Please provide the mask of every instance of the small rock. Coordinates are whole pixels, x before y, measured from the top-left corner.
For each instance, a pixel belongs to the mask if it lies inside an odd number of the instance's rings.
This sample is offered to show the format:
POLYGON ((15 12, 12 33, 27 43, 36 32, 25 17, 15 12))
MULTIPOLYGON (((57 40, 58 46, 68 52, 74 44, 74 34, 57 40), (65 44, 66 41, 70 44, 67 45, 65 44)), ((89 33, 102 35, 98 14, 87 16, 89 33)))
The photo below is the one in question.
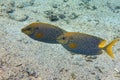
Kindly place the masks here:
POLYGON ((79 16, 75 13, 72 13, 69 17, 71 19, 75 19, 79 16))
POLYGON ((54 15, 50 15, 49 17, 50 21, 58 21, 59 20, 58 16, 54 15))
POLYGON ((92 6, 92 10, 94 10, 98 8, 96 6, 92 6))
POLYGON ((54 13, 52 12, 54 11, 48 10, 43 12, 47 15, 52 15, 54 13))
POLYGON ((57 4, 53 4, 52 6, 53 8, 57 8, 59 6, 57 4))
POLYGON ((68 2, 70 0, 63 0, 63 2, 68 2))
POLYGON ((83 0, 81 1, 85 4, 87 4, 90 3, 88 2, 92 0, 83 0))
POLYGON ((6 9, 6 13, 10 13, 14 12, 14 9, 10 7, 6 9))
POLYGON ((67 17, 63 14, 59 14, 59 18, 63 19, 67 17))
POLYGON ((99 76, 97 75, 95 78, 95 80, 101 80, 99 76))
POLYGON ((120 9, 120 6, 115 6, 115 9, 120 9))

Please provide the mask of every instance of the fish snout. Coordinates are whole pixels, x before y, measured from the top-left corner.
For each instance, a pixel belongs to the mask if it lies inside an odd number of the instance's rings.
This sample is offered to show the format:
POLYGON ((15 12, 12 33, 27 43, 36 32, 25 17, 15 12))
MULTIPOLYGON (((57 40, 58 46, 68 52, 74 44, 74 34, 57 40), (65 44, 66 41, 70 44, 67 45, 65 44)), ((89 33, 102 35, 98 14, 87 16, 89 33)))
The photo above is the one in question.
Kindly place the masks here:
POLYGON ((22 28, 21 31, 22 32, 27 35, 31 35, 32 33, 32 31, 30 30, 25 29, 27 28, 22 28))
POLYGON ((21 31, 22 32, 26 31, 26 29, 24 28, 22 28, 21 31))

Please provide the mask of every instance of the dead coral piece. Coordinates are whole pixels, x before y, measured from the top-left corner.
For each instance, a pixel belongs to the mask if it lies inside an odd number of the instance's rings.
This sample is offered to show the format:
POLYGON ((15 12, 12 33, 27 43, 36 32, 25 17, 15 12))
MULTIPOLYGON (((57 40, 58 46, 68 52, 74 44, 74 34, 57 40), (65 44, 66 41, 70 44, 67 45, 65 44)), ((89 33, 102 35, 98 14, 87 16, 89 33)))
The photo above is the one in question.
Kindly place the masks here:
POLYGON ((26 21, 28 18, 28 16, 19 12, 15 12, 10 14, 9 13, 9 18, 13 19, 17 21, 26 21))

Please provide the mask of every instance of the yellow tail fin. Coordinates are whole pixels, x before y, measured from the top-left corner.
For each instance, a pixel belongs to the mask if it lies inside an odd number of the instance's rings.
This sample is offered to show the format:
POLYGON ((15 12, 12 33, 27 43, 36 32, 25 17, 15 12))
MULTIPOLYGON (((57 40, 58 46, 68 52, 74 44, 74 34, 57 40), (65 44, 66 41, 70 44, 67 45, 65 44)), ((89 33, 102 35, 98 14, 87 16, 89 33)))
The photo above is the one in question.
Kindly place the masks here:
POLYGON ((112 46, 114 46, 116 42, 118 42, 120 39, 120 38, 117 38, 115 39, 106 46, 105 45, 104 49, 110 57, 114 58, 114 55, 112 51, 112 46))

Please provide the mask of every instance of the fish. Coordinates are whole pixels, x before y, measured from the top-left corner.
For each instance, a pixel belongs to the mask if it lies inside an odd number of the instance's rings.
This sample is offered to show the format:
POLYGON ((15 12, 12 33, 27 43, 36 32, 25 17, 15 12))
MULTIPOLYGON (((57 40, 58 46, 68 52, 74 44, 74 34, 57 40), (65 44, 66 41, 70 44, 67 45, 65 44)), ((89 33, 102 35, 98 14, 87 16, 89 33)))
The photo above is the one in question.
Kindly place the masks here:
POLYGON ((58 36, 62 34, 68 32, 62 29, 57 26, 51 24, 40 22, 34 22, 21 29, 21 33, 22 32, 31 38, 35 40, 47 43, 56 44, 58 43, 56 40, 58 36))
POLYGON ((91 35, 85 33, 73 32, 67 32, 57 37, 57 39, 58 43, 62 44, 63 47, 74 54, 90 55, 97 55, 102 54, 102 50, 106 51, 108 55, 112 58, 114 58, 114 54, 112 50, 112 48, 115 44, 117 42, 120 40, 120 38, 117 38, 113 40, 113 41, 106 45, 106 42, 108 42, 104 39, 91 35))

